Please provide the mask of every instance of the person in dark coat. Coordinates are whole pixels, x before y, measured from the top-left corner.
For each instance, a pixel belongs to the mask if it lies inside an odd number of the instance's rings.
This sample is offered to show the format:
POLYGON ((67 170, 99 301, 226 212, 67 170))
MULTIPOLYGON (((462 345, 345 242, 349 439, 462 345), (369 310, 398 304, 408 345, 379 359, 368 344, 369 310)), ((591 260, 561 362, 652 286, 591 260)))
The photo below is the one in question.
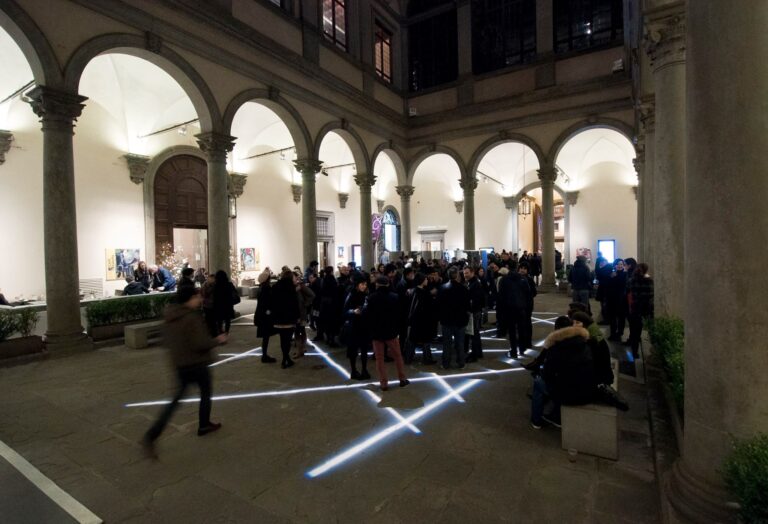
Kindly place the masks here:
POLYGON ((540 283, 540 279, 542 272, 542 256, 538 253, 532 253, 529 257, 528 261, 529 267, 529 273, 534 280, 537 285, 540 283))
POLYGON ((296 277, 290 269, 282 272, 280 279, 272 288, 271 303, 272 307, 270 311, 273 318, 273 325, 275 330, 279 335, 282 354, 281 368, 285 369, 294 365, 294 361, 290 357, 291 344, 296 325, 299 321, 300 311, 298 294, 296 290, 296 277))
POLYGON ((535 429, 540 429, 545 420, 559 427, 560 423, 560 405, 581 405, 591 403, 596 398, 597 384, 591 351, 588 346, 589 332, 582 327, 572 326, 569 317, 559 317, 555 324, 555 330, 545 340, 545 358, 541 374, 534 379, 532 403, 531 426, 535 429), (544 415, 544 408, 547 397, 552 401, 553 407, 549 415, 544 415))
POLYGON ((627 312, 627 299, 626 295, 627 289, 627 273, 626 273, 623 259, 616 259, 614 263, 614 270, 611 274, 607 291, 607 309, 608 319, 610 326, 610 335, 608 340, 620 342, 624 331, 627 312))
POLYGON ((399 299, 399 314, 398 318, 399 328, 399 332, 398 337, 405 364, 411 364, 415 356, 415 348, 409 343, 408 336, 408 320, 413 293, 415 272, 411 267, 404 268, 402 277, 394 287, 399 299))
POLYGON ((639 263, 628 284, 629 292, 628 298, 629 312, 629 345, 631 346, 634 356, 637 356, 643 327, 643 319, 649 320, 654 318, 654 284, 653 280, 648 273, 648 265, 645 263, 639 263))
POLYGON ((213 313, 217 328, 219 333, 229 333, 232 319, 234 318, 234 305, 240 302, 239 294, 224 270, 218 270, 215 275, 215 282, 213 292, 213 313))
POLYGON ((212 385, 209 365, 213 362, 212 348, 226 341, 226 335, 222 334, 213 339, 209 337, 200 313, 201 297, 195 288, 186 288, 177 295, 177 303, 169 304, 165 311, 165 323, 162 343, 169 349, 169 355, 177 376, 178 384, 176 394, 170 403, 165 406, 157 420, 143 437, 142 444, 147 455, 157 459, 154 443, 161 434, 190 384, 196 383, 200 389, 199 421, 197 435, 202 436, 217 430, 222 426, 210 420, 212 385))
POLYGON ((368 275, 360 274, 354 277, 354 284, 345 301, 344 310, 344 319, 345 325, 344 329, 347 334, 347 356, 350 362, 350 378, 356 380, 366 380, 371 378, 367 368, 367 355, 372 344, 367 319, 362 315, 368 295, 368 275), (358 372, 356 363, 359 354, 362 370, 358 372))
POLYGON ((257 328, 257 332, 256 336, 262 339, 262 355, 261 359, 262 363, 275 363, 276 359, 268 355, 268 349, 270 338, 274 333, 274 327, 272 311, 272 290, 270 278, 271 274, 269 266, 258 276, 259 290, 256 309, 254 315, 254 324, 257 328))
POLYGON ((128 275, 125 279, 127 284, 123 291, 123 295, 127 296, 140 295, 147 293, 149 293, 149 289, 144 286, 142 282, 135 281, 134 275, 128 275))
POLYGON ((149 271, 147 265, 145 261, 139 261, 137 268, 134 271, 134 277, 135 281, 140 283, 145 289, 150 289, 152 284, 152 276, 149 271))
POLYGON ((437 297, 437 303, 443 341, 442 368, 447 370, 450 366, 454 352, 458 369, 463 369, 465 365, 464 342, 465 332, 469 319, 469 313, 471 308, 469 291, 461 281, 461 274, 458 267, 453 266, 448 271, 447 276, 449 281, 440 287, 437 297))
POLYGON ((401 388, 407 386, 409 382, 404 371, 404 365, 400 349, 398 337, 399 326, 398 321, 398 310, 399 302, 397 294, 390 291, 390 280, 384 275, 377 277, 376 284, 376 291, 368 296, 368 300, 362 312, 369 328, 379 376, 381 391, 388 391, 388 384, 384 352, 388 348, 395 362, 401 388))
POLYGON ((432 356, 431 349, 431 344, 437 333, 437 328, 434 315, 435 303, 435 297, 429 290, 429 279, 424 273, 417 273, 414 280, 416 285, 411 298, 408 317, 409 327, 409 341, 414 349, 422 348, 422 364, 431 365, 436 363, 432 356))
POLYGON ((324 271, 320 293, 320 304, 317 335, 313 341, 323 341, 324 336, 328 343, 329 347, 338 347, 335 341, 335 337, 338 331, 339 321, 339 313, 341 309, 338 305, 338 283, 334 275, 334 271, 332 266, 327 266, 324 271))
POLYGON ((484 288, 473 267, 468 266, 463 269, 464 277, 469 292, 470 302, 470 311, 472 326, 472 335, 468 336, 465 335, 464 344, 464 351, 467 355, 466 362, 475 362, 483 357, 481 335, 483 310, 486 303, 486 296, 484 288), (471 344, 471 353, 469 353, 470 349, 471 344))
POLYGON ((300 358, 304 356, 306 348, 306 343, 307 337, 306 330, 308 314, 311 310, 315 298, 315 294, 306 283, 302 279, 300 269, 294 268, 294 273, 297 279, 297 292, 299 300, 300 320, 296 327, 295 336, 296 352, 293 358, 300 358))
POLYGON ((499 283, 499 295, 498 300, 504 316, 510 347, 509 358, 523 358, 525 354, 524 338, 526 331, 526 311, 528 304, 528 296, 530 292, 526 278, 519 274, 516 267, 512 267, 506 276, 502 277, 499 283))
POLYGON ((587 306, 587 310, 591 315, 591 310, 589 302, 589 297, 592 286, 592 275, 587 265, 586 260, 583 256, 578 256, 570 273, 568 279, 572 287, 572 301, 582 303, 587 306))
POLYGON ((581 311, 575 311, 569 315, 573 322, 573 326, 586 328, 590 336, 587 343, 591 351, 595 370, 595 377, 597 384, 604 384, 609 386, 613 384, 614 378, 611 363, 610 349, 604 338, 601 330, 594 322, 592 318, 588 313, 581 311))
MULTIPOLYGON (((321 281, 315 273, 310 273, 307 280, 309 289, 314 293, 314 298, 309 313, 309 328, 317 332, 317 329, 321 299, 321 281)), ((315 340, 317 342, 317 336, 315 340)))
POLYGON ((195 289, 196 287, 195 283, 193 279, 194 273, 194 269, 189 267, 185 267, 181 272, 180 278, 177 283, 177 292, 184 288, 190 288, 195 289))
POLYGON ((598 287, 596 295, 596 299, 600 304, 600 319, 598 319, 598 324, 608 324, 607 302, 608 288, 610 283, 611 275, 613 268, 611 264, 603 257, 601 256, 597 258, 595 266, 595 277, 598 282, 598 287))
POLYGON ((532 315, 534 308, 534 300, 537 294, 537 287, 535 282, 528 272, 528 263, 521 263, 518 269, 518 273, 524 277, 528 285, 528 292, 526 295, 525 322, 524 326, 526 330, 521 334, 522 340, 522 346, 525 348, 533 348, 532 337, 533 328, 532 323, 532 315))

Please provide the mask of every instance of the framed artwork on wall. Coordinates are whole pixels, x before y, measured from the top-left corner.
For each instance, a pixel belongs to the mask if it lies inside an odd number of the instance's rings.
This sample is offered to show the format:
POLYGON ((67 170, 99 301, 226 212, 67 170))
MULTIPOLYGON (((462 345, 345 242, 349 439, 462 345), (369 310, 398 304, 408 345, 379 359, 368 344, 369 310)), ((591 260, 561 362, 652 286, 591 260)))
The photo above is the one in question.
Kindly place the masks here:
POLYGON ((337 257, 339 258, 343 258, 345 255, 345 250, 344 246, 338 246, 337 249, 337 257))
POLYGON ((135 267, 137 266, 140 259, 140 249, 134 248, 106 248, 106 280, 120 280, 129 275, 133 275, 135 267))
POLYGON ((259 255, 258 251, 254 248, 240 248, 240 255, 241 269, 244 271, 257 271, 259 263, 259 255))

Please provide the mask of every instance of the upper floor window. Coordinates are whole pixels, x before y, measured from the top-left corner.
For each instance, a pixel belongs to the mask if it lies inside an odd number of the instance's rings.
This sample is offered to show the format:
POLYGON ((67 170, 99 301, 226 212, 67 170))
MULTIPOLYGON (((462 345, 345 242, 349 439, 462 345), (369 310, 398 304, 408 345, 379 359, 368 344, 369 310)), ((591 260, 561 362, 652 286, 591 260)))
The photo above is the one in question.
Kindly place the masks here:
POLYGON ((375 57, 375 69, 377 76, 390 84, 392 80, 392 56, 391 52, 392 42, 392 34, 376 22, 375 29, 375 43, 374 47, 375 57))
POLYGON ((409 26, 409 87, 411 91, 417 91, 456 80, 458 73, 458 50, 457 17, 456 10, 452 9, 409 26))
POLYGON ((536 56, 536 0, 473 0, 472 7, 473 73, 479 74, 510 66, 533 61, 536 56))
POLYGON ((324 34, 329 40, 342 49, 347 50, 347 31, 346 8, 346 0, 323 0, 323 30, 324 34))
POLYGON ((555 0, 553 5, 554 11, 554 47, 556 53, 560 53, 591 48, 614 42, 620 42, 623 38, 623 15, 622 0, 555 0))

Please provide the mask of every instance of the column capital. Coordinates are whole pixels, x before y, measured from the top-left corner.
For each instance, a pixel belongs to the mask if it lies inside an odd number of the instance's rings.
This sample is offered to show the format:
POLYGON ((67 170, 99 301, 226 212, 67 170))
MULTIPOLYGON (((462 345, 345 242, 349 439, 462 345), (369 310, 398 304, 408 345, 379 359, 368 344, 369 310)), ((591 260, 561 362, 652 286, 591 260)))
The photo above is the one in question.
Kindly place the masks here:
POLYGON ((148 166, 150 161, 150 157, 142 155, 134 154, 129 153, 123 156, 127 163, 129 171, 129 175, 132 182, 138 185, 144 182, 148 166))
POLYGON ((640 104, 639 107, 639 116, 641 127, 641 133, 645 135, 646 134, 654 133, 655 129, 655 101, 648 101, 640 104))
POLYGON ((686 58, 686 17, 684 10, 678 9, 648 16, 646 21, 644 38, 645 50, 651 60, 651 65, 654 72, 671 65, 684 63, 686 58))
POLYGON ((512 210, 516 210, 521 198, 516 195, 503 197, 502 198, 506 209, 512 210))
POLYGON ((573 191, 571 192, 566 192, 565 195, 564 202, 566 206, 574 206, 577 204, 579 193, 579 191, 573 191))
POLYGON ((302 185, 298 184, 291 184, 291 189, 294 202, 297 203, 297 204, 301 202, 302 195, 303 191, 302 185))
POLYGON ((385 204, 385 200, 378 199, 376 200, 377 206, 377 210, 380 215, 383 211, 385 204))
POLYGON ((0 165, 5 162, 5 154, 10 150, 11 144, 13 140, 13 135, 10 131, 0 130, 0 165))
POLYGON ((230 173, 228 180, 228 194, 234 198, 238 198, 242 196, 247 179, 247 175, 239 173, 230 173))
POLYGON ((457 213, 461 213, 463 210, 464 205, 464 201, 463 200, 461 201, 454 201, 455 206, 456 210, 457 213))
POLYGON ((415 190, 414 186, 410 185, 401 185, 395 187, 397 193, 401 198, 401 200, 405 201, 409 201, 415 190))
POLYGON ((349 193, 339 192, 338 195, 340 207, 341 209, 345 209, 346 207, 347 202, 349 198, 349 193))
POLYGON ((208 132, 195 135, 195 137, 201 150, 207 155, 210 161, 226 162, 227 153, 232 151, 236 138, 226 134, 211 132, 208 132))
POLYGON ((61 129, 71 131, 74 121, 80 116, 85 105, 83 104, 88 98, 78 94, 54 89, 44 86, 37 86, 25 94, 30 100, 30 104, 34 113, 42 119, 44 129, 52 125, 58 124, 64 127, 61 129))
POLYGON ((557 177, 557 170, 554 165, 549 166, 543 166, 537 171, 539 179, 542 183, 542 186, 546 185, 553 186, 555 181, 557 177))
POLYGON ((317 160, 304 158, 306 159, 300 159, 294 160, 294 165, 297 171, 305 175, 310 174, 314 176, 322 170, 323 162, 317 160))
POLYGON ((366 173, 358 173, 353 177, 356 184, 360 187, 361 191, 365 190, 370 191, 371 187, 375 184, 376 178, 374 175, 366 173))
POLYGON ((459 186, 463 189, 465 194, 469 193, 473 194, 476 189, 478 185, 478 180, 476 176, 466 176, 459 179, 459 186))

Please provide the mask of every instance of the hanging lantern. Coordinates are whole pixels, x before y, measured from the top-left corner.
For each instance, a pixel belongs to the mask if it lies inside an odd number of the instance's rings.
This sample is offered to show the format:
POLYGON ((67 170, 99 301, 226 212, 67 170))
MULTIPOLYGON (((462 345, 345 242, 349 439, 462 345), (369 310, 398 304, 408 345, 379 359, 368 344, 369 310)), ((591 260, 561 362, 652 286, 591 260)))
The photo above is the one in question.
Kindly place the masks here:
POLYGON ((531 214, 531 198, 526 194, 524 194, 521 199, 518 205, 518 214, 523 216, 527 216, 531 214))

